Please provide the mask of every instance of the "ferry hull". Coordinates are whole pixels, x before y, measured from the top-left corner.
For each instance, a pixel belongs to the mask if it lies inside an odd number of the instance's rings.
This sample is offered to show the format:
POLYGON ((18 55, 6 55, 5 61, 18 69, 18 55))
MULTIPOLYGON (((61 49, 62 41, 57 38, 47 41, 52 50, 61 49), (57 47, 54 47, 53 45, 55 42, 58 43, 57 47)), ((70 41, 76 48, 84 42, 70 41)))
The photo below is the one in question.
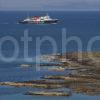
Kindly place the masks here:
POLYGON ((55 24, 59 22, 59 20, 49 20, 45 21, 19 21, 20 24, 55 24))

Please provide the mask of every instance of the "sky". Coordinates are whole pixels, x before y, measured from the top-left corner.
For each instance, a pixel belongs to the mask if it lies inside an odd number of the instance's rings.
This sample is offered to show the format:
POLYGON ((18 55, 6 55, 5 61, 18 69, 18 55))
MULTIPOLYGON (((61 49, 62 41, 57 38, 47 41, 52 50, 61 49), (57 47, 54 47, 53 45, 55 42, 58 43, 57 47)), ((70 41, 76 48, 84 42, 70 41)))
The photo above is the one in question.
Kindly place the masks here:
POLYGON ((70 10, 100 10, 100 0, 0 0, 0 10, 40 10, 38 11, 44 10, 42 11, 48 10, 52 10, 50 11, 57 10, 65 10, 63 11, 70 10))

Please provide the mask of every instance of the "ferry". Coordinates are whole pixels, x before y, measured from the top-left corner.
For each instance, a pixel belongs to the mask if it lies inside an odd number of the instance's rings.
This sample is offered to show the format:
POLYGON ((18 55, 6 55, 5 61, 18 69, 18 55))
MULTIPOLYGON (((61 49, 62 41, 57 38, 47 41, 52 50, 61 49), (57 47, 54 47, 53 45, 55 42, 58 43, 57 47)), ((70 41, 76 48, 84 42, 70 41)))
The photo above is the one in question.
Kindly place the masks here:
POLYGON ((56 24, 60 21, 57 19, 55 19, 51 18, 48 14, 45 16, 34 16, 30 18, 29 17, 21 21, 19 21, 19 23, 24 24, 56 24))

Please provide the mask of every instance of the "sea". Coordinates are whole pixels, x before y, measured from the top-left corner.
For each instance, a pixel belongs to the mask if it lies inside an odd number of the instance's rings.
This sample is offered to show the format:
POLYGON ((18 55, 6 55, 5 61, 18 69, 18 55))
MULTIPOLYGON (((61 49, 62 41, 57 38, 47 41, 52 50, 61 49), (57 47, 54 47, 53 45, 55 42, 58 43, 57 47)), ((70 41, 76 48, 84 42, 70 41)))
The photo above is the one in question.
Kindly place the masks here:
MULTIPOLYGON (((11 82, 23 81, 27 81, 35 79, 40 79, 41 76, 49 75, 62 74, 66 75, 71 71, 65 72, 50 72, 46 69, 44 68, 38 71, 36 71, 36 67, 35 65, 36 61, 36 57, 41 55, 56 54, 68 52, 83 51, 87 51, 91 49, 91 51, 100 51, 100 12, 98 11, 0 11, 0 82, 6 82, 13 81, 11 82), (37 16, 44 16, 47 14, 53 18, 56 18, 60 20, 59 23, 55 24, 19 24, 18 21, 22 20, 28 17, 37 16), (22 68, 20 65, 23 64, 31 64, 34 66, 30 68, 22 68)), ((58 97, 34 96, 30 96, 24 95, 25 92, 33 90, 32 88, 28 88, 22 87, 20 88, 16 87, 4 86, 0 86, 0 100, 52 100, 57 100, 55 99, 62 100, 78 100, 76 99, 83 100, 99 100, 100 96, 93 96, 85 95, 80 93, 78 94, 74 93, 71 97, 58 97)), ((39 89, 33 89, 35 90, 33 91, 37 90, 39 89)))

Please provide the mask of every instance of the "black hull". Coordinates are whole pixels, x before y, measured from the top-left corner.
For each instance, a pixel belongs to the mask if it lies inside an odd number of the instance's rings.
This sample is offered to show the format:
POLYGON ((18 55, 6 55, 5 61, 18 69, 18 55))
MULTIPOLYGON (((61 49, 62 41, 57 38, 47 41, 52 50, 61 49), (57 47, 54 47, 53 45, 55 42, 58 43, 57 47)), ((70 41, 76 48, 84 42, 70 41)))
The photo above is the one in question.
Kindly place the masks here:
POLYGON ((60 21, 58 20, 53 20, 49 21, 46 21, 43 23, 47 24, 51 24, 58 23, 60 21))
POLYGON ((20 21, 17 23, 22 24, 28 24, 28 22, 20 21))

